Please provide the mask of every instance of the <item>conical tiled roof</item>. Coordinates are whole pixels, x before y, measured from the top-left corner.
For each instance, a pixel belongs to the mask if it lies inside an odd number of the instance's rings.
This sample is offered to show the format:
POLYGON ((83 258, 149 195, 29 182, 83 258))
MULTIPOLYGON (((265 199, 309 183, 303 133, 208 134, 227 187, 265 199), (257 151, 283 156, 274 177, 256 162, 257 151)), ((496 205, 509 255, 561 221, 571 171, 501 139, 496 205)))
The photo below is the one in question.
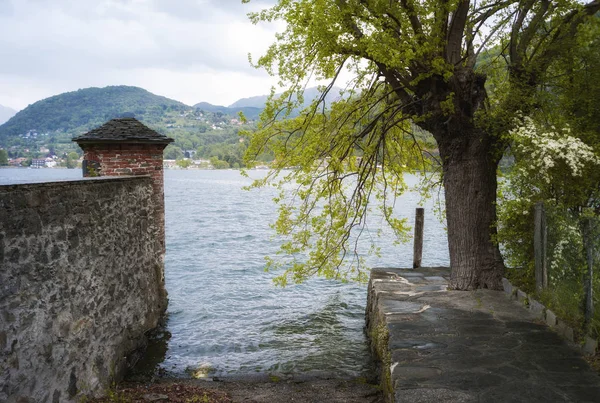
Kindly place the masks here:
POLYGON ((73 139, 73 141, 80 143, 99 142, 125 142, 129 143, 133 142, 146 143, 169 143, 175 141, 149 128, 134 118, 117 118, 109 121, 103 125, 87 133, 73 139))

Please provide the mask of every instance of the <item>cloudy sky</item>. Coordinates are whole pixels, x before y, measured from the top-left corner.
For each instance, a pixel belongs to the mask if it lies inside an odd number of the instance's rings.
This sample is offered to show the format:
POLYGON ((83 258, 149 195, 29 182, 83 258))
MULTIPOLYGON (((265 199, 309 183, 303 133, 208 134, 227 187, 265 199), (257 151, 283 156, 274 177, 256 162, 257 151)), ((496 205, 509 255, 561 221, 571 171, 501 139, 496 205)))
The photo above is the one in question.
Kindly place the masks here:
POLYGON ((205 101, 215 104, 228 105, 240 98, 268 93, 275 80, 265 73, 250 66, 248 60, 248 52, 258 58, 273 40, 277 27, 266 24, 255 26, 248 22, 246 13, 266 7, 271 0, 254 0, 249 4, 241 4, 241 0, 0 0, 0 104, 19 110, 41 99, 64 92, 93 86, 124 85, 138 86, 158 94, 189 104, 205 101))

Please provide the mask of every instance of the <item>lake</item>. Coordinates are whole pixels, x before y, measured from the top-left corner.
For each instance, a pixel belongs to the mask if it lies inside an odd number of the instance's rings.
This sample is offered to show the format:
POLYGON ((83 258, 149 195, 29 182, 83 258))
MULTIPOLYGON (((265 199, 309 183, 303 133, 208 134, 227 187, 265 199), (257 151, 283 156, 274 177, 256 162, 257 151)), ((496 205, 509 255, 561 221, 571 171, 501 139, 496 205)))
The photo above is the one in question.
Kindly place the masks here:
MULTIPOLYGON (((370 355, 363 330, 366 293, 366 284, 348 284, 320 279, 312 279, 302 284, 279 288, 273 285, 272 278, 277 274, 264 272, 264 258, 277 252, 280 242, 269 225, 275 219, 276 209, 271 200, 275 193, 272 189, 242 190, 252 181, 233 170, 165 170, 166 239, 165 274, 169 300, 167 329, 171 334, 165 359, 161 365, 163 370, 174 375, 184 375, 187 367, 207 367, 215 375, 242 375, 254 373, 304 373, 316 371, 342 376, 357 376, 371 369, 370 355)), ((429 200, 425 205, 425 229, 423 266, 447 266, 449 262, 446 234, 442 223, 432 214, 433 203, 429 200)), ((81 177, 81 170, 51 169, 0 169, 0 184, 76 179, 81 177)), ((366 259, 371 267, 412 267, 412 243, 396 245, 388 230, 379 243, 383 255, 366 259)), ((420 195, 407 192, 398 202, 394 213, 414 223, 414 209, 419 206, 420 195)), ((380 219, 369 221, 369 232, 364 235, 373 238, 382 224, 380 219)), ((250 171, 250 176, 256 178, 264 175, 264 171, 250 171)), ((407 182, 415 184, 417 178, 407 177, 407 182)))

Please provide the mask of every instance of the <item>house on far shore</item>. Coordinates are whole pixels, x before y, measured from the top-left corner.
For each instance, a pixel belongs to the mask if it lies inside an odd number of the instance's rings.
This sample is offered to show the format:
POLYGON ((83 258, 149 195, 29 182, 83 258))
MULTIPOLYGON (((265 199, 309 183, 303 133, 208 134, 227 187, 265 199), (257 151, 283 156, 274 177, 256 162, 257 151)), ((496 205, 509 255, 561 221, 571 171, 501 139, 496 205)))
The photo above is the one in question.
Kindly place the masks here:
POLYGON ((32 159, 31 166, 33 168, 42 168, 46 167, 46 160, 44 159, 32 159))

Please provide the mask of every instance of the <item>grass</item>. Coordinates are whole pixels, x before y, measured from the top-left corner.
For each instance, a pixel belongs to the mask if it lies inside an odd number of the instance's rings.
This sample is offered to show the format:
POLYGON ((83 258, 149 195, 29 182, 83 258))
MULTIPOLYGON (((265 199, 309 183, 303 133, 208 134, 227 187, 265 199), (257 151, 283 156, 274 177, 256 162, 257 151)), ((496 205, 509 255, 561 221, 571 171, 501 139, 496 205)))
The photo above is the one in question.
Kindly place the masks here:
POLYGON ((521 275, 515 270, 509 270, 507 274, 510 280, 513 284, 529 294, 555 313, 557 317, 565 322, 574 329, 576 338, 581 339, 583 335, 588 334, 594 338, 600 338, 600 301, 597 299, 600 294, 600 282, 595 281, 593 293, 595 302, 595 311, 591 322, 586 332, 584 320, 584 312, 583 308, 584 292, 581 281, 571 280, 564 280, 555 284, 550 284, 548 288, 540 293, 536 293, 534 282, 531 278, 521 275))

